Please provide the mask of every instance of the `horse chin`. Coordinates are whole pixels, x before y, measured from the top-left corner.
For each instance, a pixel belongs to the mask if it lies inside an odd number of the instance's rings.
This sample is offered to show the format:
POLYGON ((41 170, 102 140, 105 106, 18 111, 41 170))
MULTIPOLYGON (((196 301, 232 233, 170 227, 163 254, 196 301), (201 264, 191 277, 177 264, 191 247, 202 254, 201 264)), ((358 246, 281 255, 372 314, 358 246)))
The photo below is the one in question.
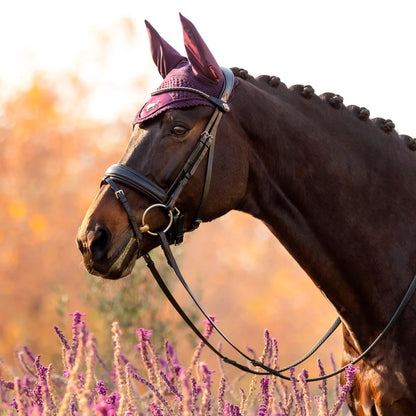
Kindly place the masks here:
POLYGON ((94 270, 93 274, 95 274, 105 279, 116 280, 128 276, 132 271, 135 265, 136 260, 138 257, 138 248, 136 239, 132 236, 125 245, 119 251, 118 255, 113 262, 105 272, 94 270))
POLYGON ((131 233, 124 238, 124 242, 113 248, 103 263, 97 263, 93 261, 91 257, 84 258, 84 265, 87 271, 91 274, 105 279, 116 280, 128 276, 132 271, 135 265, 137 259, 139 259, 158 246, 158 242, 153 238, 144 237, 139 246, 135 237, 131 233))
POLYGON ((153 249, 158 246, 157 242, 150 240, 150 244, 147 240, 146 243, 148 244, 143 244, 143 240, 139 248, 137 244, 137 240, 133 237, 131 237, 119 256, 114 262, 106 273, 101 275, 102 278, 116 280, 128 276, 132 271, 135 265, 136 261, 142 257, 147 254, 153 249))

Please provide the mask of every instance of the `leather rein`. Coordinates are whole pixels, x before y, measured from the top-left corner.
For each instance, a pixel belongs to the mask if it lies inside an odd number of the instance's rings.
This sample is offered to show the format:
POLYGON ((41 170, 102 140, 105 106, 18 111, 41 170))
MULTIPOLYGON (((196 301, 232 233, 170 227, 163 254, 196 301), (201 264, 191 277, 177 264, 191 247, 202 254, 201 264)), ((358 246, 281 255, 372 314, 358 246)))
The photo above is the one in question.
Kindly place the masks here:
MULTIPOLYGON (((215 139, 219 123, 224 113, 230 111, 228 101, 234 86, 234 75, 230 69, 222 68, 224 75, 224 87, 220 98, 210 96, 201 91, 185 87, 176 87, 158 90, 151 94, 156 95, 168 91, 185 90, 200 95, 215 105, 215 110, 186 162, 169 189, 166 191, 139 172, 125 165, 117 164, 110 166, 105 173, 101 185, 109 185, 126 212, 130 224, 139 247, 142 239, 142 234, 147 233, 158 237, 167 261, 170 266, 198 309, 227 344, 251 364, 254 368, 249 367, 225 356, 204 336, 177 302, 158 271, 155 264, 148 253, 143 256, 154 278, 169 301, 182 318, 206 346, 225 362, 243 371, 257 375, 272 375, 287 380, 292 379, 282 373, 306 361, 329 337, 341 323, 339 316, 324 335, 306 355, 290 365, 280 369, 268 367, 263 363, 250 357, 233 344, 218 327, 212 318, 206 312, 196 298, 183 277, 170 248, 170 244, 180 244, 183 240, 184 233, 196 229, 202 221, 201 216, 204 209, 209 191, 212 171, 215 139), (204 186, 197 216, 189 230, 184 230, 184 217, 176 206, 177 200, 185 186, 207 154, 208 159, 206 169, 204 186), (123 191, 117 184, 122 184, 144 195, 155 203, 147 208, 143 213, 141 226, 139 226, 123 191), (168 223, 164 230, 152 232, 146 222, 146 217, 150 211, 157 207, 165 209, 168 217, 168 223)), ((348 366, 356 364, 366 356, 378 343, 396 321, 403 311, 416 290, 416 274, 412 280, 402 300, 387 325, 369 347, 350 363, 332 373, 313 378, 308 378, 309 382, 327 379, 343 372, 348 366)))

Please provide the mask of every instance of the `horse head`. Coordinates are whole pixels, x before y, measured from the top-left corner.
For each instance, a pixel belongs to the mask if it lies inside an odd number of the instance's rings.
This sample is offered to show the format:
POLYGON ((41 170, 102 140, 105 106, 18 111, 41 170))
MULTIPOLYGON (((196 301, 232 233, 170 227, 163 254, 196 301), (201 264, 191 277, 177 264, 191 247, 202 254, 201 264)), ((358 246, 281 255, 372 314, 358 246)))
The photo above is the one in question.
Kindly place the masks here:
POLYGON ((232 114, 227 114, 219 124, 222 114, 229 110, 230 95, 234 85, 234 78, 230 70, 222 70, 192 23, 181 16, 185 48, 187 57, 181 55, 160 36, 150 24, 146 22, 150 41, 152 57, 164 81, 135 116, 131 138, 119 163, 108 170, 99 191, 88 210, 78 233, 78 243, 87 269, 90 273, 113 279, 129 275, 137 258, 145 254, 158 245, 157 231, 165 230, 172 242, 180 242, 183 232, 194 230, 200 222, 211 220, 236 207, 244 195, 248 174, 244 148, 236 142, 232 114), (228 178, 221 176, 226 166, 228 178), (214 142, 216 134, 215 157, 213 162, 214 142))

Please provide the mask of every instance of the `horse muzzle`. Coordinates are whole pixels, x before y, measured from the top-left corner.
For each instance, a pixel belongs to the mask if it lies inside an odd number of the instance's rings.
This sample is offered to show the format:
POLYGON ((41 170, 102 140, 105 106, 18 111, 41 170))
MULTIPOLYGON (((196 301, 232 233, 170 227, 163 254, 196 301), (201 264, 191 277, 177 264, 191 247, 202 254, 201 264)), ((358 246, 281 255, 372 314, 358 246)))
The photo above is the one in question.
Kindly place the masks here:
POLYGON ((104 193, 98 196, 92 215, 86 216, 78 232, 77 239, 78 247, 83 257, 84 266, 89 273, 108 279, 118 279, 130 274, 137 258, 141 257, 160 244, 157 233, 161 231, 165 233, 170 244, 179 244, 183 239, 183 217, 177 209, 171 210, 167 209, 165 205, 158 203, 149 206, 137 214, 137 218, 141 218, 141 222, 137 220, 122 190, 118 187, 115 198, 109 193, 104 193), (123 209, 119 210, 104 210, 109 197, 123 209))
POLYGON ((125 276, 129 274, 133 268, 137 257, 139 256, 140 250, 135 237, 130 230, 115 244, 111 232, 107 226, 98 224, 91 225, 85 230, 81 227, 78 233, 77 239, 78 247, 83 257, 84 266, 89 273, 98 276, 108 279, 117 279, 125 276))

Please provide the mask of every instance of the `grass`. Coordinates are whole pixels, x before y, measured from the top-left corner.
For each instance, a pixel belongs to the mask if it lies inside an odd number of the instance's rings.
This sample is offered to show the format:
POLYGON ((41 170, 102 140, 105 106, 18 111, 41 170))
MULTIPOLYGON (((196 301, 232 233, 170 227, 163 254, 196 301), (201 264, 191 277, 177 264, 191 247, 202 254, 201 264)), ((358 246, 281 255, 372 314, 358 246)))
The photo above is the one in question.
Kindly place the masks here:
MULTIPOLYGON (((201 361, 202 342, 195 350, 188 366, 181 363, 172 345, 166 341, 162 352, 157 352, 151 340, 152 330, 137 329, 138 340, 135 349, 137 362, 133 363, 123 352, 121 330, 117 322, 112 323, 113 360, 110 367, 100 358, 94 335, 88 330, 83 313, 76 312, 72 315, 72 334, 68 339, 59 328, 55 327, 62 352, 62 368, 56 369, 52 365, 44 366, 39 357, 33 354, 28 347, 22 346, 17 354, 19 364, 14 370, 0 362, 0 415, 28 415, 145 416, 243 416, 247 415, 266 416, 335 416, 347 411, 344 404, 351 387, 356 367, 349 367, 346 374, 347 383, 343 386, 337 386, 334 392, 329 392, 326 381, 321 382, 317 396, 311 393, 308 382, 308 373, 304 370, 297 377, 291 369, 291 382, 283 382, 275 377, 254 376, 245 390, 235 381, 229 381, 221 364, 217 375, 201 361), (220 377, 214 384, 214 376, 220 377)), ((266 330, 263 353, 257 359, 277 369, 277 341, 266 330)), ((211 325, 205 321, 205 333, 208 337, 212 331, 211 325)), ((319 374, 325 374, 322 364, 318 361, 319 374)))

